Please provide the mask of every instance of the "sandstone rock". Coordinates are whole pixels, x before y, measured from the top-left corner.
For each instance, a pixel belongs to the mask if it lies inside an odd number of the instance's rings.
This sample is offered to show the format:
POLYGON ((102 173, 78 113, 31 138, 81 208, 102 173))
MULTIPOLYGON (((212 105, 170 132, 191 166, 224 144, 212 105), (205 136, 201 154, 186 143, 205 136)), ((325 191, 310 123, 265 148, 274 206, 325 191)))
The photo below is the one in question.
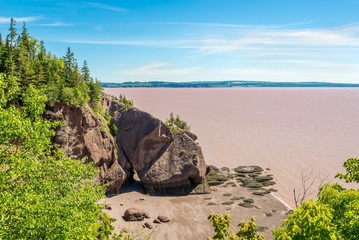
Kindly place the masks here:
POLYGON ((67 156, 76 159, 80 159, 87 158, 87 162, 92 162, 100 169, 100 173, 95 182, 98 184, 108 183, 109 185, 107 193, 111 194, 118 193, 125 179, 125 173, 118 161, 117 147, 114 139, 109 133, 105 122, 101 119, 97 119, 90 108, 84 107, 69 106, 62 103, 58 103, 45 113, 45 119, 58 120, 63 121, 63 126, 57 129, 56 134, 53 140, 54 144, 61 147, 67 156))
POLYGON ((163 215, 159 215, 157 218, 159 221, 163 223, 170 222, 170 218, 168 218, 168 217, 163 215))
POLYGON ((143 210, 141 209, 134 208, 130 208, 125 211, 123 218, 126 221, 143 221, 145 217, 146 218, 150 218, 149 214, 143 210))
POLYGON ((109 112, 112 117, 111 124, 116 125, 119 130, 117 136, 117 143, 119 147, 119 163, 128 175, 136 171, 139 178, 148 192, 154 194, 165 194, 169 193, 180 194, 187 194, 191 192, 193 188, 202 182, 204 178, 206 170, 206 166, 202 152, 201 147, 194 141, 195 137, 187 132, 182 132, 178 134, 172 134, 167 126, 162 122, 148 113, 139 110, 135 108, 124 110, 124 105, 116 101, 112 101, 109 108, 109 112))

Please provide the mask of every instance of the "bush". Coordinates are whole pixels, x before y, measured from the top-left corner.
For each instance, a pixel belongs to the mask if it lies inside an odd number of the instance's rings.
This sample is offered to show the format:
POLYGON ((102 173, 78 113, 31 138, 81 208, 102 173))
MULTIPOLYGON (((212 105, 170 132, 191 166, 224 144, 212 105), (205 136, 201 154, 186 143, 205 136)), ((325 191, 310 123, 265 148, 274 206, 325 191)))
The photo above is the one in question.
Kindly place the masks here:
POLYGON ((252 219, 248 222, 243 221, 238 225, 240 228, 237 233, 230 233, 230 225, 231 219, 229 214, 228 213, 223 216, 221 215, 211 214, 208 218, 210 222, 211 222, 215 232, 215 236, 212 237, 214 238, 208 238, 208 240, 264 240, 263 236, 257 233, 257 227, 255 223, 255 218, 250 218, 252 219))
POLYGON ((173 134, 177 134, 184 131, 188 131, 190 130, 190 126, 184 121, 180 119, 179 115, 176 115, 176 117, 174 117, 173 113, 170 113, 170 115, 169 119, 166 119, 165 125, 168 127, 173 134))

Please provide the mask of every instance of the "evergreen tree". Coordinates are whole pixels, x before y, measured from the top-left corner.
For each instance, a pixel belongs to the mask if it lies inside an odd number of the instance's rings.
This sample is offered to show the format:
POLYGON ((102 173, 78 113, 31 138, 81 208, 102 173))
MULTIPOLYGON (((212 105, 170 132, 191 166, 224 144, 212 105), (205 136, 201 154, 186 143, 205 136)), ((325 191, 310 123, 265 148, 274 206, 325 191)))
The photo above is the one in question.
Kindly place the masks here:
POLYGON ((83 67, 81 68, 82 76, 83 80, 87 83, 91 82, 92 80, 90 75, 90 71, 88 67, 87 61, 85 59, 83 67))

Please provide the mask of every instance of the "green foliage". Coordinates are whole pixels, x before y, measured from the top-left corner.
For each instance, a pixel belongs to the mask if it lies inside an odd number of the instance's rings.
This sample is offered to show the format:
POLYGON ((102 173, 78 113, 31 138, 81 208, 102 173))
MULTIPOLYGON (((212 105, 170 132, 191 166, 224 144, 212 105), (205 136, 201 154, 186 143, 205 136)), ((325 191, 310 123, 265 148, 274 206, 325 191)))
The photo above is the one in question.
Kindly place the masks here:
POLYGON ((165 125, 168 127, 173 134, 177 134, 184 131, 188 131, 190 130, 190 126, 184 121, 180 119, 179 115, 176 115, 176 117, 174 117, 173 113, 170 113, 170 115, 169 119, 166 119, 165 125))
MULTIPOLYGON (((310 200, 304 203, 292 213, 289 216, 282 226, 276 228, 273 232, 275 239, 346 239, 353 240, 359 238, 359 191, 356 189, 346 189, 336 183, 337 184, 325 184, 320 188, 317 201, 310 200)), ((351 158, 344 163, 344 167, 348 170, 346 174, 338 174, 337 176, 344 179, 348 182, 358 182, 358 176, 359 172, 358 165, 358 159, 351 158)))
POLYGON ((330 208, 333 215, 333 222, 336 228, 337 233, 341 238, 350 240, 358 239, 359 235, 359 191, 354 189, 346 189, 337 184, 326 184, 321 187, 318 197, 318 202, 325 204, 330 208))
POLYGON ((343 165, 346 169, 346 173, 345 174, 341 173, 339 173, 335 176, 341 179, 345 179, 346 182, 355 182, 359 183, 359 158, 351 158, 346 161, 345 161, 343 165))
POLYGON ((257 233, 257 227, 255 223, 255 219, 253 218, 248 222, 243 221, 237 226, 241 227, 237 233, 230 233, 230 228, 231 218, 229 214, 228 213, 223 216, 221 215, 217 215, 212 213, 207 219, 211 222, 214 229, 215 235, 213 238, 208 238, 208 240, 264 240, 263 236, 257 233))
POLYGON ((54 129, 59 123, 43 120, 42 115, 45 109, 46 96, 42 90, 36 88, 30 84, 25 91, 19 92, 16 77, 0 75, 0 201, 1 205, 0 218, 0 239, 97 239, 108 239, 112 228, 109 224, 112 220, 102 213, 103 206, 96 204, 98 200, 104 197, 104 186, 93 186, 93 178, 96 173, 95 168, 89 164, 82 164, 78 161, 67 158, 62 152, 55 150, 52 146, 51 139, 54 135, 54 129))
POLYGON ((309 200, 303 204, 297 209, 289 215, 288 219, 284 222, 283 226, 276 228, 273 232, 275 239, 279 239, 283 240, 290 239, 306 239, 310 240, 333 239, 337 239, 336 235, 335 226, 333 223, 333 216, 330 209, 327 205, 311 200, 309 200))
POLYGON ((131 108, 133 107, 133 100, 129 99, 128 99, 124 96, 120 95, 118 99, 117 100, 123 104, 124 104, 124 107, 120 110, 127 111, 131 108))

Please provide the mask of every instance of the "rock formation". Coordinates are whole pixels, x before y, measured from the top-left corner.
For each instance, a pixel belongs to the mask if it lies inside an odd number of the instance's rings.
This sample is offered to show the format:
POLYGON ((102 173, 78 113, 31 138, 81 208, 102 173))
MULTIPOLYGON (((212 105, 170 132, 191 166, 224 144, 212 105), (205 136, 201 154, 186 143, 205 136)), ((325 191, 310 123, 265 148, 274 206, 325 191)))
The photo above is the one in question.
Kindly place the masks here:
POLYGON ((177 134, 172 134, 169 128, 162 122, 148 113, 131 107, 127 108, 120 102, 114 100, 107 103, 109 113, 112 117, 111 121, 118 129, 116 141, 119 148, 119 161, 129 178, 135 171, 149 193, 163 194, 173 193, 178 194, 188 194, 195 187, 203 181, 206 171, 206 166, 201 148, 195 141, 197 137, 193 134, 188 132, 181 132, 177 134))
POLYGON ((45 118, 55 120, 59 120, 63 122, 63 126, 59 127, 53 140, 54 144, 60 146, 69 157, 76 159, 82 159, 86 157, 88 162, 93 162, 100 170, 100 174, 96 180, 97 184, 108 183, 109 185, 107 193, 109 194, 118 193, 121 186, 124 183, 126 176, 118 161, 118 156, 117 147, 114 139, 109 132, 104 121, 95 117, 91 109, 87 107, 80 107, 70 106, 60 103, 45 112, 45 118))

